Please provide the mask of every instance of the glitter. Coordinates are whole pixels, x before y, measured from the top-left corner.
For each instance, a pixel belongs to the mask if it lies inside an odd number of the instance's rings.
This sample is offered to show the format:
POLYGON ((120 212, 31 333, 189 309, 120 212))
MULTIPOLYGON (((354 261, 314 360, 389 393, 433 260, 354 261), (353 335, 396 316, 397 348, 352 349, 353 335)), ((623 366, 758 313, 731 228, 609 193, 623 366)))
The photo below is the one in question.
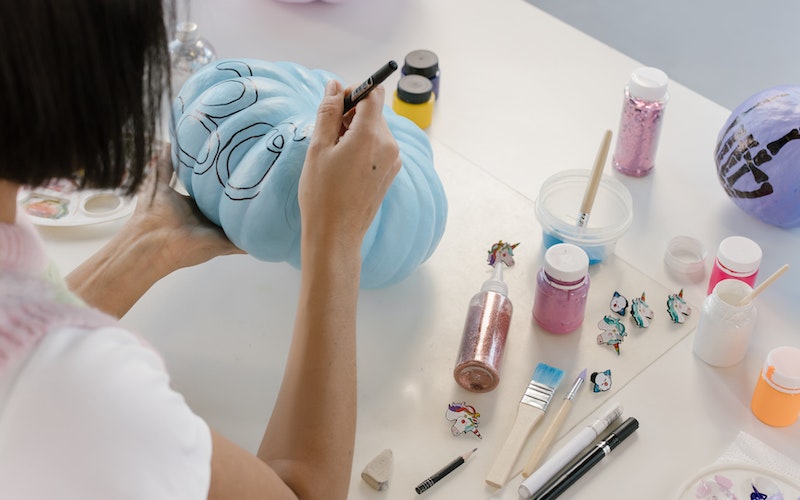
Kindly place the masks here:
POLYGON ((454 374, 456 382, 462 387, 473 392, 488 392, 495 388, 499 382, 499 372, 513 309, 512 305, 507 296, 494 292, 479 293, 473 298, 469 306, 454 374))
POLYGON ((615 168, 622 173, 631 176, 645 176, 655 167, 655 158, 659 140, 665 105, 668 99, 666 87, 668 79, 664 73, 654 68, 640 68, 631 74, 631 80, 626 87, 613 162, 615 168))

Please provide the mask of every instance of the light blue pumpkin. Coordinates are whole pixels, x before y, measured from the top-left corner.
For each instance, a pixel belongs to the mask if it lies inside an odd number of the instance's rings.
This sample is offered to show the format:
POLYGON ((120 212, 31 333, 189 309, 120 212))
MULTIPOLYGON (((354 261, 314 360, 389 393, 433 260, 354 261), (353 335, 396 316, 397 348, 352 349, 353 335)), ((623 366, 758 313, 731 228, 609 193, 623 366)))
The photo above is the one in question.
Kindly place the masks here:
MULTIPOLYGON (((221 227, 232 242, 258 259, 275 262, 286 261, 296 267, 300 266, 300 217, 297 195, 299 179, 326 82, 337 77, 326 71, 309 69, 291 62, 271 62, 249 59, 230 59, 208 64, 188 79, 173 103, 171 132, 173 165, 179 179, 205 216, 221 227)), ((444 232, 447 214, 447 200, 442 184, 434 169, 432 150, 427 136, 414 123, 385 107, 384 112, 388 125, 399 145, 402 165, 365 237, 361 250, 363 258, 361 284, 364 288, 386 287, 405 278, 433 254, 444 232)))
POLYGON ((800 139, 800 86, 778 86, 758 92, 741 103, 731 114, 720 131, 715 152, 715 160, 719 181, 734 203, 744 211, 771 225, 787 228, 800 227, 800 139))

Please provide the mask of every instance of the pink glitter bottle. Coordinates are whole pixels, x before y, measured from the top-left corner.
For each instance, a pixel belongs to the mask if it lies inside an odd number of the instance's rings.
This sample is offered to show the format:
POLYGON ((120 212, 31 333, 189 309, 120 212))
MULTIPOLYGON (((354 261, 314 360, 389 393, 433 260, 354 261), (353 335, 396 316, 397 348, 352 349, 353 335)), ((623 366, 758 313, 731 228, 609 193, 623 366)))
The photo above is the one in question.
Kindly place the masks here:
POLYGON ((624 98, 615 151, 613 157, 613 165, 620 172, 626 175, 638 177, 648 174, 655 167, 655 159, 663 118, 664 108, 668 100, 667 86, 669 77, 662 71, 651 67, 644 67, 634 70, 624 92, 624 98))
POLYGON ((576 245, 561 243, 551 246, 545 253, 543 266, 537 275, 537 284, 533 307, 533 319, 543 329, 552 333, 564 334, 575 330, 583 323, 590 282, 588 271, 589 259, 585 251, 576 245))
POLYGON ((507 295, 507 286, 502 280, 502 262, 496 262, 492 278, 486 281, 479 292, 471 298, 463 331, 458 357, 454 371, 454 377, 458 385, 471 392, 487 392, 493 390, 499 383, 499 374, 505 345, 513 311, 513 306, 507 295))

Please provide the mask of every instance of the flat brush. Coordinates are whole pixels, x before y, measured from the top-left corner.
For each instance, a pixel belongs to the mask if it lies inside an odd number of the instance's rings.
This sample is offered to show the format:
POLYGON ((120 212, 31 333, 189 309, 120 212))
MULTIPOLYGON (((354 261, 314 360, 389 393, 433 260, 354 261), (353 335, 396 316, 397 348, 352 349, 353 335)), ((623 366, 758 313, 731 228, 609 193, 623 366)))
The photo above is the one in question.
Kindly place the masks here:
POLYGON ((486 483, 500 489, 508 480, 515 463, 530 434, 544 414, 555 392, 564 376, 564 371, 539 362, 529 384, 519 404, 516 417, 511 430, 504 444, 496 458, 486 478, 486 483))
POLYGON ((563 400, 555 415, 542 436, 540 441, 523 469, 522 476, 527 478, 539 465, 549 450, 557 434, 564 422, 572 406, 573 401, 585 380, 587 370, 584 368, 574 382, 571 388, 563 400))

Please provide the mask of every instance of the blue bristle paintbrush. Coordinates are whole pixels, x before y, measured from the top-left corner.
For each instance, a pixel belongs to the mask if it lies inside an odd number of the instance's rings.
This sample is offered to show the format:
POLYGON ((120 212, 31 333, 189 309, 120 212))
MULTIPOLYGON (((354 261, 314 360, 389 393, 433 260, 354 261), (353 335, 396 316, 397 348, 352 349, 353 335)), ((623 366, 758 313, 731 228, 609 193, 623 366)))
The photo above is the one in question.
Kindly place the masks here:
POLYGON ((564 376, 564 371, 540 362, 536 368, 529 384, 519 404, 517 414, 511 430, 504 444, 496 458, 486 478, 486 483, 499 489, 507 482, 512 469, 531 432, 544 414, 555 392, 564 376))

